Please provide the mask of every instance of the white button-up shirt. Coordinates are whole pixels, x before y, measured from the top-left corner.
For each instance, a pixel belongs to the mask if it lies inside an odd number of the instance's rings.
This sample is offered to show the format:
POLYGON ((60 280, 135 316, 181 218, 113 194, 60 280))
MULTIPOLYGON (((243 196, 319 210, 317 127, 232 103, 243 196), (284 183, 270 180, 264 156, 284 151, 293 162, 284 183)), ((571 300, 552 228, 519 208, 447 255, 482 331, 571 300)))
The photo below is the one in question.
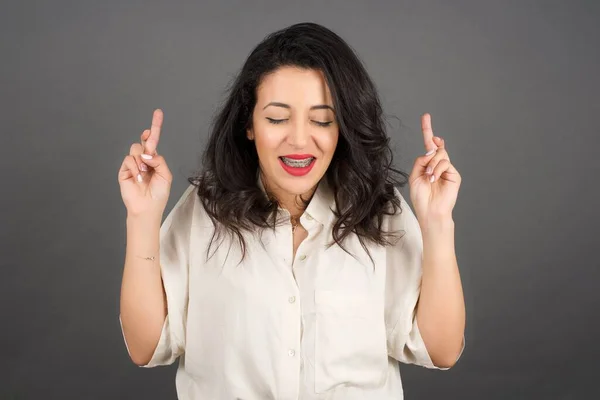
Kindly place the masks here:
POLYGON ((246 235, 247 253, 243 262, 237 239, 215 240, 208 254, 213 228, 192 184, 188 187, 162 224, 160 232, 160 265, 169 310, 157 347, 147 367, 170 364, 180 358, 175 383, 180 400, 234 399, 251 400, 365 400, 404 399, 398 362, 415 364, 430 368, 442 369, 433 364, 420 334, 415 309, 419 295, 422 272, 422 236, 417 219, 400 193, 402 211, 384 218, 383 228, 388 231, 400 231, 403 236, 394 246, 367 245, 373 258, 373 264, 353 233, 343 243, 356 259, 336 245, 326 247, 332 240, 335 202, 330 188, 324 178, 299 221, 309 234, 293 255, 293 240, 288 211, 279 209, 288 222, 260 233, 246 235))

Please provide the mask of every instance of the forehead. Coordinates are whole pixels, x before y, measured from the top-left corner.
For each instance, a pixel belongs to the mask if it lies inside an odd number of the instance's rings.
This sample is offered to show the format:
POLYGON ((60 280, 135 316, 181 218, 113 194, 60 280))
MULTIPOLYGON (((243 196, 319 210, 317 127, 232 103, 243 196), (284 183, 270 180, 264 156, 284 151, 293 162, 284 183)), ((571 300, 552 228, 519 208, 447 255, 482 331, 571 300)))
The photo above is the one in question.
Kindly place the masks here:
POLYGON ((332 105, 331 94, 322 71, 311 69, 303 69, 296 67, 281 67, 263 78, 257 89, 257 102, 262 103, 267 103, 271 101, 276 101, 294 105, 304 104, 308 106, 318 104, 327 104, 332 105))

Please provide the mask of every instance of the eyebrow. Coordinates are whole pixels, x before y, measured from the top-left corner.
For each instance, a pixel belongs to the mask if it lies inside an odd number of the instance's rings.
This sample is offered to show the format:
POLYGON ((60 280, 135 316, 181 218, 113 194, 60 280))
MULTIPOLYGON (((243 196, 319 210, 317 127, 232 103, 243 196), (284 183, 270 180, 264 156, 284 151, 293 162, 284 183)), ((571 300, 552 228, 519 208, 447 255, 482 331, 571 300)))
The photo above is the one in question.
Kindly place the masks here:
MULTIPOLYGON (((287 104, 278 102, 269 102, 264 108, 263 106, 263 110, 270 106, 283 107, 281 108, 291 109, 291 106, 287 104)), ((315 105, 311 107, 310 106, 310 110, 324 109, 328 109, 335 113, 335 110, 330 106, 325 104, 321 104, 319 105, 315 105)))

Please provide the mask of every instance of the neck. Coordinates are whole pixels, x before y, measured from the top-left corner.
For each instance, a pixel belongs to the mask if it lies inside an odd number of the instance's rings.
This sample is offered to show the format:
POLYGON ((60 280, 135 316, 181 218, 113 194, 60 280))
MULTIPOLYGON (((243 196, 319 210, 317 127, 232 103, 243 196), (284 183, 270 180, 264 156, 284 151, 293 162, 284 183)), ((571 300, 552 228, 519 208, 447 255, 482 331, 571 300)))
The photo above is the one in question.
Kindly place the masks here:
POLYGON ((263 175, 261 173, 261 180, 266 191, 272 194, 277 200, 280 206, 288 211, 293 218, 299 218, 304 211, 304 203, 301 199, 310 199, 316 190, 316 186, 312 188, 308 191, 300 195, 288 193, 277 187, 270 187, 267 183, 263 175))
POLYGON ((304 203, 302 199, 309 199, 312 195, 314 193, 314 189, 311 189, 310 191, 301 195, 285 194, 280 194, 274 193, 281 207, 287 210, 293 218, 298 219, 303 213, 305 208, 304 203))

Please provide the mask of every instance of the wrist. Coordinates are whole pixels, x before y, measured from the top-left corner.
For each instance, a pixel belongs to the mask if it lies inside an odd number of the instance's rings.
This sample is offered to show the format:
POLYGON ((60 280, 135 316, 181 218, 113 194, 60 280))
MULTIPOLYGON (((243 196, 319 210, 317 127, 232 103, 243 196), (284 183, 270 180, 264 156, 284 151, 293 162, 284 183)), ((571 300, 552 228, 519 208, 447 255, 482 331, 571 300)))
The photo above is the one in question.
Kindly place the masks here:
POLYGON ((160 229, 161 224, 162 220, 162 215, 152 214, 127 214, 126 220, 126 224, 128 229, 138 229, 136 228, 145 229, 152 229, 156 228, 160 229))
POLYGON ((429 216, 424 224, 420 224, 423 234, 443 235, 446 234, 453 234, 455 226, 455 223, 451 215, 445 216, 429 216))

